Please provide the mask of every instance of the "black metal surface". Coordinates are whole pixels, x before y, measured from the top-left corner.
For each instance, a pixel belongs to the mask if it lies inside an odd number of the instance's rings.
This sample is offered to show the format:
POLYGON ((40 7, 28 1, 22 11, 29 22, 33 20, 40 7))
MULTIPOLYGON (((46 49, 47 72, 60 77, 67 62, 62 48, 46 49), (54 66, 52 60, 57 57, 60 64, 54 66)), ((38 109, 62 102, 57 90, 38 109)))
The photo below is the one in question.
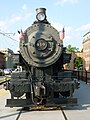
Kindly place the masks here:
MULTIPOLYGON (((69 106, 76 106, 77 104, 77 98, 59 98, 61 99, 56 98, 54 99, 52 101, 52 98, 50 102, 45 102, 47 103, 43 105, 49 107, 60 106, 66 106, 64 105, 69 106)), ((38 105, 33 103, 30 99, 7 99, 7 103, 6 107, 9 107, 7 106, 12 107, 29 107, 38 106, 38 105)))

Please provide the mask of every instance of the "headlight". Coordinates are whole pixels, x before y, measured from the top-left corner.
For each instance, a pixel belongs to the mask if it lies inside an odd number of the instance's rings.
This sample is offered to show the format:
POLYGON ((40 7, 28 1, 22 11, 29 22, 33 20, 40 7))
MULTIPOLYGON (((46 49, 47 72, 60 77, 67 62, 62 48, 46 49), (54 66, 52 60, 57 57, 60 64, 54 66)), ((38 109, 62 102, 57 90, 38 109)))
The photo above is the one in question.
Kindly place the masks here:
POLYGON ((47 47, 47 43, 44 39, 40 39, 36 41, 36 47, 38 50, 42 50, 41 51, 46 49, 47 47))
POLYGON ((46 17, 44 13, 40 12, 42 13, 38 13, 36 17, 37 19, 37 20, 41 21, 45 20, 45 16, 46 17))

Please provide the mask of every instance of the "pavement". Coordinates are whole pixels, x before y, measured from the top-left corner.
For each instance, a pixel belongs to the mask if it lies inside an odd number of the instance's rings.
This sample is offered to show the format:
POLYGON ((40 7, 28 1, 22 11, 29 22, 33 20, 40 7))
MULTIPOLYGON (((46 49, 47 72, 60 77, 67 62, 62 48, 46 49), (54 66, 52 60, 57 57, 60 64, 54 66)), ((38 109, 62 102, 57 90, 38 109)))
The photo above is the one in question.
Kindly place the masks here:
POLYGON ((6 78, 5 77, 5 76, 0 76, 0 81, 6 78))

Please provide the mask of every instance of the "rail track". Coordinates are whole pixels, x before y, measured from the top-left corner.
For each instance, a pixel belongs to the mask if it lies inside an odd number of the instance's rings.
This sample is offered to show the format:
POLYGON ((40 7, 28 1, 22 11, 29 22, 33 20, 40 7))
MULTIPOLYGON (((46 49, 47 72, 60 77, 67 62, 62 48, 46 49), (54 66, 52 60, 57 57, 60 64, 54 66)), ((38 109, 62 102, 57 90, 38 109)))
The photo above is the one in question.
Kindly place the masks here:
POLYGON ((23 110, 24 109, 20 109, 20 113, 19 111, 17 118, 16 116, 16 120, 19 120, 21 114, 23 110))
MULTIPOLYGON (((23 109, 25 108, 20 109, 20 110, 15 120, 22 120, 20 119, 19 119, 21 115, 23 112, 23 111, 27 112, 32 111, 37 111, 35 110, 42 111, 49 111, 56 110, 60 110, 63 116, 63 120, 69 120, 66 114, 65 113, 64 109, 62 108, 64 107, 59 106, 61 107, 53 108, 39 107, 31 108, 30 110, 28 109, 23 109)), ((59 118, 59 120, 60 120, 60 119, 59 118)))
POLYGON ((62 107, 60 107, 60 109, 62 113, 65 120, 69 120, 68 119, 62 107))

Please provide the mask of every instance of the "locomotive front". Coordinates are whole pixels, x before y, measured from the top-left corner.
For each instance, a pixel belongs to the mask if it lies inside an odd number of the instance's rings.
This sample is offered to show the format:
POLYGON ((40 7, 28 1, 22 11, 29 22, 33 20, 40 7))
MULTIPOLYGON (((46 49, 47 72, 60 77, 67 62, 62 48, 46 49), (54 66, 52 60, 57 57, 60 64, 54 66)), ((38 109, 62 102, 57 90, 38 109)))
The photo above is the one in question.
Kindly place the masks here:
POLYGON ((43 8, 39 8, 38 10, 37 8, 37 13, 36 17, 38 21, 35 21, 34 23, 31 27, 27 28, 25 32, 24 31, 25 36, 23 41, 22 39, 20 42, 20 52, 23 57, 28 64, 35 67, 45 67, 49 66, 53 64, 59 59, 62 52, 62 40, 60 40, 58 31, 51 26, 50 23, 49 24, 46 18, 46 15, 45 10, 47 10, 43 8))
POLYGON ((74 90, 78 88, 79 84, 77 81, 74 81, 71 71, 65 71, 63 67, 64 64, 70 62, 70 54, 65 53, 65 49, 63 46, 63 42, 60 38, 59 33, 55 28, 51 26, 51 24, 47 21, 46 10, 45 8, 40 8, 36 9, 37 14, 36 15, 37 20, 31 26, 26 29, 24 33, 21 30, 20 36, 21 34, 20 41, 20 55, 19 53, 20 63, 18 63, 22 66, 23 70, 18 72, 12 73, 11 77, 11 81, 8 83, 7 87, 10 91, 11 95, 11 99, 7 99, 7 106, 14 107, 23 107, 40 105, 51 106, 70 105, 76 105, 77 103, 77 99, 73 98, 73 94, 74 90))

